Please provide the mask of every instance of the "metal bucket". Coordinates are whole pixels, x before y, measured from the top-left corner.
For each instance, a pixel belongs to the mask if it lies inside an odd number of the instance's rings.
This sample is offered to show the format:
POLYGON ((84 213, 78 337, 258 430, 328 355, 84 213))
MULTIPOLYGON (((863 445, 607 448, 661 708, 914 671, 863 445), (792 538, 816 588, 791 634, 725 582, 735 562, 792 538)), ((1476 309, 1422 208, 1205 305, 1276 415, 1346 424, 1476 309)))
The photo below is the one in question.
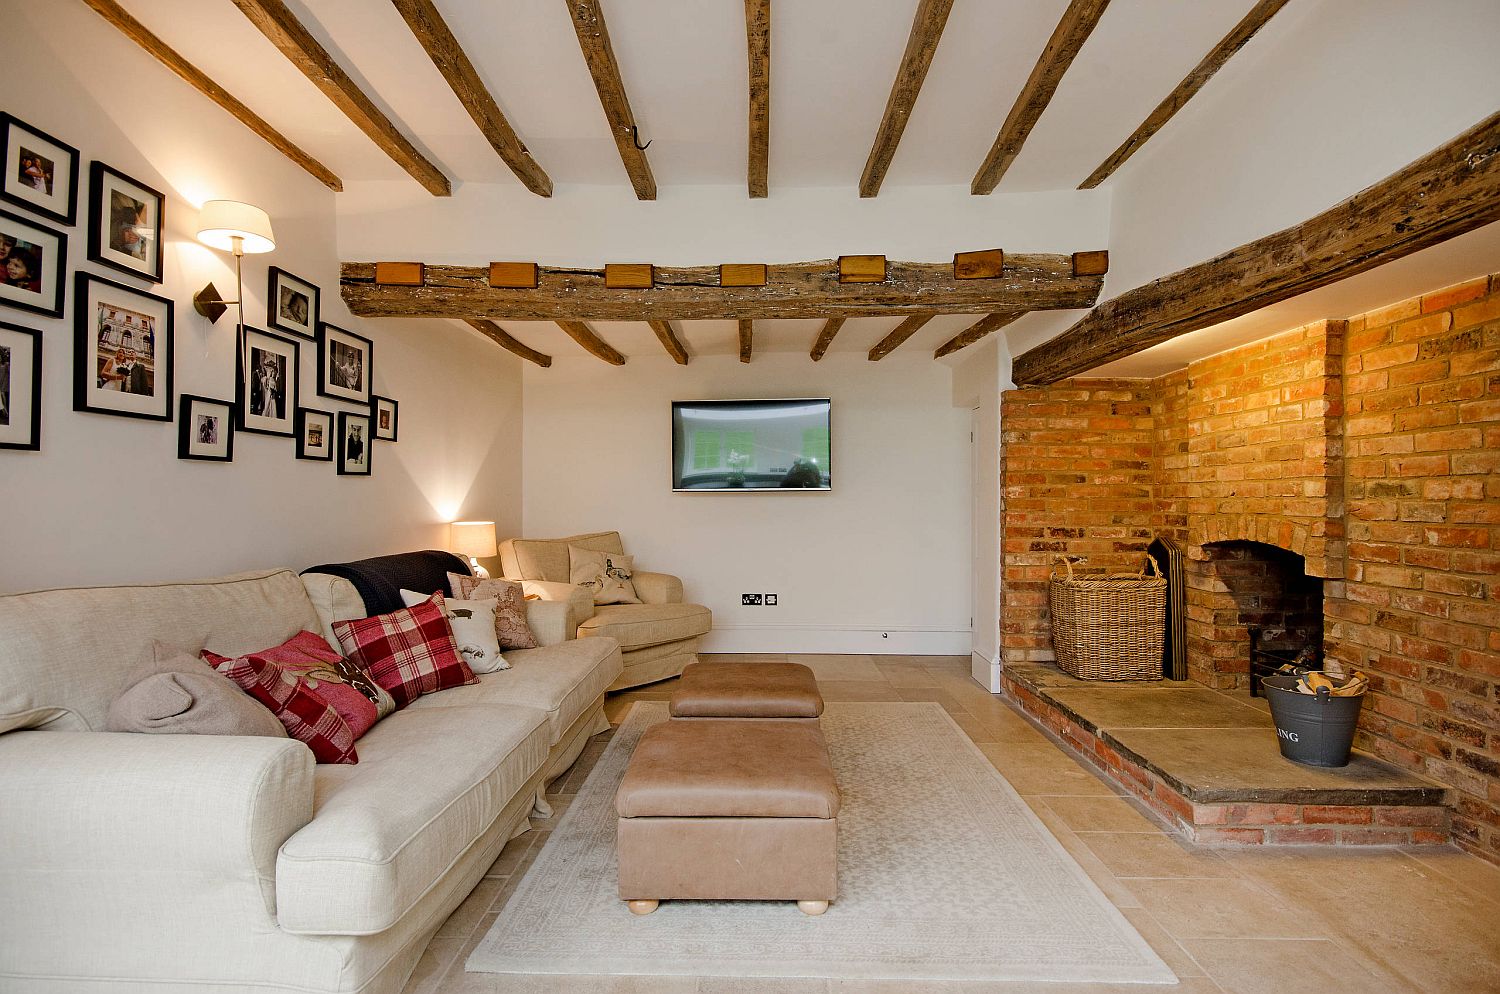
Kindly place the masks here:
POLYGON ((1277 734, 1278 745, 1283 757, 1300 764, 1318 767, 1342 767, 1348 764, 1363 696, 1333 697, 1325 690, 1314 696, 1296 691, 1297 676, 1267 676, 1260 681, 1270 707, 1277 734))

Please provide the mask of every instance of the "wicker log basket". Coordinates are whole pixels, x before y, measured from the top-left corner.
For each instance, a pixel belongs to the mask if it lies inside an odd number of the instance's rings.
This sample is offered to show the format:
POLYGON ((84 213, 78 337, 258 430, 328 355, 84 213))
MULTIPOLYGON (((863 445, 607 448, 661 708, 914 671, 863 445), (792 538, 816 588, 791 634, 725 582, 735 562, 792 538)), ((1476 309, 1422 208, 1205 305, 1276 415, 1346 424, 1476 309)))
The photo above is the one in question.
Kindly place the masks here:
POLYGON ((1149 571, 1074 577, 1072 560, 1058 556, 1066 572, 1063 576, 1054 568, 1050 584, 1052 640, 1058 665, 1067 673, 1084 680, 1162 680, 1167 582, 1154 558, 1147 556, 1149 571))

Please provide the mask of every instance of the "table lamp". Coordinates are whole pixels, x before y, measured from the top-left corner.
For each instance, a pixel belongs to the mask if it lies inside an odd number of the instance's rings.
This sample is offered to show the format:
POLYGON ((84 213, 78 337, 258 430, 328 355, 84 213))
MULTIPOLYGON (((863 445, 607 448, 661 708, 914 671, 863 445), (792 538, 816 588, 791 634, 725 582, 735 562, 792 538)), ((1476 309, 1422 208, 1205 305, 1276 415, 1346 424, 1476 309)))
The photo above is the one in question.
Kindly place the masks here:
POLYGON ((498 554, 495 524, 493 521, 455 521, 450 524, 450 549, 456 554, 468 558, 470 569, 476 577, 489 578, 489 572, 477 562, 479 557, 492 557, 498 554))

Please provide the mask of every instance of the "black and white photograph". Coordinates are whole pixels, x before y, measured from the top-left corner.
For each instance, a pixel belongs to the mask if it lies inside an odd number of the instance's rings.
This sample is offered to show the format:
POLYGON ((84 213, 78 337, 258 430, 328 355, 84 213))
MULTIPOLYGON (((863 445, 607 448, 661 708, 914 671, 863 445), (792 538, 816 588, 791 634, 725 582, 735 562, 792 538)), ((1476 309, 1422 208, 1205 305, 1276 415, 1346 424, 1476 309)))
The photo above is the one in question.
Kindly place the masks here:
POLYGON ((234 430, 234 404, 228 401, 194 395, 184 394, 180 397, 179 437, 178 458, 188 460, 232 462, 234 430))
POLYGON ((316 337, 320 308, 320 288, 282 269, 273 266, 269 268, 268 309, 268 323, 271 328, 311 339, 316 337))
POLYGON ((62 316, 65 293, 65 270, 67 254, 67 235, 8 212, 0 211, 0 302, 20 309, 51 316, 62 316))
POLYGON ((90 168, 90 208, 88 254, 90 260, 153 283, 162 282, 163 260, 163 215, 165 199, 163 194, 95 160, 90 168))
POLYGON ((371 442, 372 424, 369 415, 347 412, 338 412, 338 446, 337 471, 339 475, 370 475, 372 447, 371 442))
POLYGON ((174 303, 166 298, 86 273, 76 274, 74 410, 166 421, 172 421, 174 303))
POLYGON ((334 457, 334 415, 327 411, 308 408, 297 408, 296 416, 297 459, 331 462, 334 457))
POLYGON ((0 182, 0 198, 64 225, 72 225, 76 219, 77 190, 80 156, 77 149, 5 113, 0 113, 0 159, 3 163, 3 178, 0 182))
POLYGON ((373 343, 368 339, 324 322, 319 325, 318 348, 318 392, 324 396, 366 404, 370 403, 373 356, 373 343))
POLYGON ((299 344, 293 339, 258 329, 246 328, 237 366, 240 373, 236 402, 239 415, 239 429, 250 432, 286 436, 294 436, 299 362, 299 344))
POLYGON ((387 397, 373 396, 371 411, 374 422, 375 438, 382 441, 397 441, 399 424, 398 420, 399 408, 398 402, 387 397))
POLYGON ((38 331, 0 322, 0 449, 35 450, 40 449, 40 412, 42 335, 38 331))

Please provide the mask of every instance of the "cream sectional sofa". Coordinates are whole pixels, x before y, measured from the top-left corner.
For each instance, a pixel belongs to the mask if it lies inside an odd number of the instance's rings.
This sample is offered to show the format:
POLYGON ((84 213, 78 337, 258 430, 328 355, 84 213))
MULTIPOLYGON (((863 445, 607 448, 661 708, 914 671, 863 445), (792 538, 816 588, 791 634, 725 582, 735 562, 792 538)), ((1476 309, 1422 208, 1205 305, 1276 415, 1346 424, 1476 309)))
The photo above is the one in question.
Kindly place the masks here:
POLYGON ((621 672, 620 649, 611 639, 572 639, 564 605, 530 601, 530 619, 543 647, 505 653, 513 668, 480 677, 479 684, 430 695, 378 723, 358 742, 358 765, 316 765, 307 746, 291 739, 112 733, 100 730, 123 677, 152 639, 235 654, 278 644, 300 630, 327 631, 335 618, 363 610, 348 581, 281 570, 192 582, 48 591, 0 597, 0 992, 398 992, 431 936, 482 877, 507 840, 523 831, 547 781, 569 767, 591 735, 606 728, 602 694, 621 672))

